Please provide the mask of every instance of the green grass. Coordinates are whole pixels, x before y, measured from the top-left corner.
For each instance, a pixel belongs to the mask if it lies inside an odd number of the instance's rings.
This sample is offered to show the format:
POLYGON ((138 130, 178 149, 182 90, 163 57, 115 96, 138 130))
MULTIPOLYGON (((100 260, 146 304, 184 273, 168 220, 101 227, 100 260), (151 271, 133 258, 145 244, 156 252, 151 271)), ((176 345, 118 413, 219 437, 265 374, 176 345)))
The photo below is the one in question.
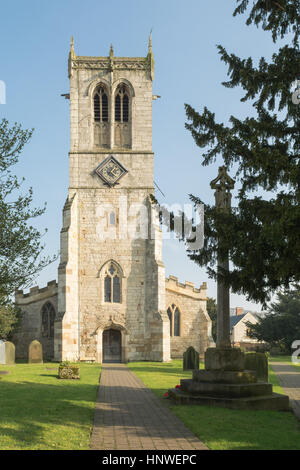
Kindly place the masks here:
MULTIPOLYGON (((240 450, 245 449, 262 450, 288 450, 295 449, 300 450, 300 424, 291 412, 230 410, 222 408, 204 406, 172 405, 170 401, 162 398, 170 408, 195 434, 202 441, 211 449, 218 450, 240 450)), ((161 398, 168 388, 172 388, 179 384, 181 378, 191 378, 191 372, 182 372, 182 361, 177 360, 170 363, 129 363, 128 366, 154 394, 161 398)), ((274 373, 270 367, 270 381, 274 386, 273 390, 278 393, 283 393, 274 373)))
POLYGON ((11 366, 0 366, 0 370, 10 370, 9 375, 0 375, 0 450, 39 449, 44 450, 48 449, 59 450, 88 449, 93 420, 97 390, 101 368, 97 364, 80 364, 80 380, 61 380, 57 378, 58 363, 48 363, 46 364, 18 364, 11 366))
POLYGON ((272 356, 269 358, 269 362, 272 363, 272 361, 275 362, 283 362, 293 366, 297 367, 298 370, 300 370, 300 363, 293 363, 291 359, 291 355, 287 355, 283 356, 272 356))

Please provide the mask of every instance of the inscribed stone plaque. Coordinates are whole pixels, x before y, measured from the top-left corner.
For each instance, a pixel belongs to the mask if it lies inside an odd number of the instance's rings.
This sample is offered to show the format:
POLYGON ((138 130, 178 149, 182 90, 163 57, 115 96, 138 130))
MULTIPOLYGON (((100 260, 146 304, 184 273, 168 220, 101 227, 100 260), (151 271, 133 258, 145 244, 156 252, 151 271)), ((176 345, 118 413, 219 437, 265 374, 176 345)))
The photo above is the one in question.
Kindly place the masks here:
POLYGON ((6 342, 5 343, 5 358, 6 364, 15 364, 15 347, 13 343, 8 341, 6 342))
POLYGON ((6 363, 5 360, 5 342, 2 340, 0 340, 0 364, 4 364, 6 363))
POLYGON ((28 362, 31 363, 43 363, 43 357, 42 346, 40 342, 36 340, 35 340, 31 342, 29 346, 29 351, 28 362))

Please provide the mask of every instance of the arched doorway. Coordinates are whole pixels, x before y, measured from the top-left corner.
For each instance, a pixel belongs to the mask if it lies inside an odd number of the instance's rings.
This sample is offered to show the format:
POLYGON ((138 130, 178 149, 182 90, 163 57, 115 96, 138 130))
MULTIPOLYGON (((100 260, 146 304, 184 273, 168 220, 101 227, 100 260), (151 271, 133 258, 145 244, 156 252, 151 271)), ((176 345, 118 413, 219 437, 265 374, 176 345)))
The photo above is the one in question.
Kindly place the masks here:
POLYGON ((121 331, 114 329, 108 329, 103 332, 103 362, 110 363, 117 363, 122 361, 122 351, 121 346, 122 342, 121 337, 121 331))

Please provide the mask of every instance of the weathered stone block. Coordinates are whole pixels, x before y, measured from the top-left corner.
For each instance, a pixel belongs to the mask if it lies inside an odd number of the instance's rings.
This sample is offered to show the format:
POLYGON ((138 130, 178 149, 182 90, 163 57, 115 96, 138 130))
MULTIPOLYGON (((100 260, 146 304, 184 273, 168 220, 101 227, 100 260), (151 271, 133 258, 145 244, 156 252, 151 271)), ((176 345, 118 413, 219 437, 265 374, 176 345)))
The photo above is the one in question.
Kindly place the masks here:
POLYGON ((232 409, 257 410, 268 410, 287 411, 290 409, 288 396, 272 393, 271 395, 263 396, 257 396, 236 398, 220 397, 216 397, 210 396, 189 394, 179 389, 169 389, 169 396, 173 399, 175 404, 180 404, 212 406, 222 407, 232 409))
POLYGON ((234 384, 222 384, 218 383, 198 382, 194 381, 190 379, 181 379, 181 390, 184 392, 198 395, 215 396, 221 397, 236 398, 258 396, 264 396, 272 394, 272 384, 262 383, 234 384))
POLYGON ((244 353, 238 348, 230 348, 226 349, 216 348, 208 348, 205 353, 205 370, 216 370, 239 371, 244 371, 244 353))
POLYGON ((259 381, 268 382, 268 362, 267 355, 264 353, 252 352, 247 352, 249 353, 245 353, 245 367, 246 369, 255 371, 258 379, 259 381))
POLYGON ((234 371, 212 370, 194 370, 193 373, 193 380, 199 382, 205 382, 225 384, 239 384, 256 383, 257 381, 256 375, 254 371, 234 371))

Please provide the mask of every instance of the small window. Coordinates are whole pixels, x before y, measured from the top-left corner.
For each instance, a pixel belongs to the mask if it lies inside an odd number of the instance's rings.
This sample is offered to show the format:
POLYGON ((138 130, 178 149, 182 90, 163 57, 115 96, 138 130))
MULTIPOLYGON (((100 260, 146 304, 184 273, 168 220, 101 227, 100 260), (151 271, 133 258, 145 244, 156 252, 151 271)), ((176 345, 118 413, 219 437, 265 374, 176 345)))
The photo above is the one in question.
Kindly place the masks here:
POLYGON ((115 212, 111 212, 109 216, 109 224, 115 226, 116 224, 116 219, 115 212))

